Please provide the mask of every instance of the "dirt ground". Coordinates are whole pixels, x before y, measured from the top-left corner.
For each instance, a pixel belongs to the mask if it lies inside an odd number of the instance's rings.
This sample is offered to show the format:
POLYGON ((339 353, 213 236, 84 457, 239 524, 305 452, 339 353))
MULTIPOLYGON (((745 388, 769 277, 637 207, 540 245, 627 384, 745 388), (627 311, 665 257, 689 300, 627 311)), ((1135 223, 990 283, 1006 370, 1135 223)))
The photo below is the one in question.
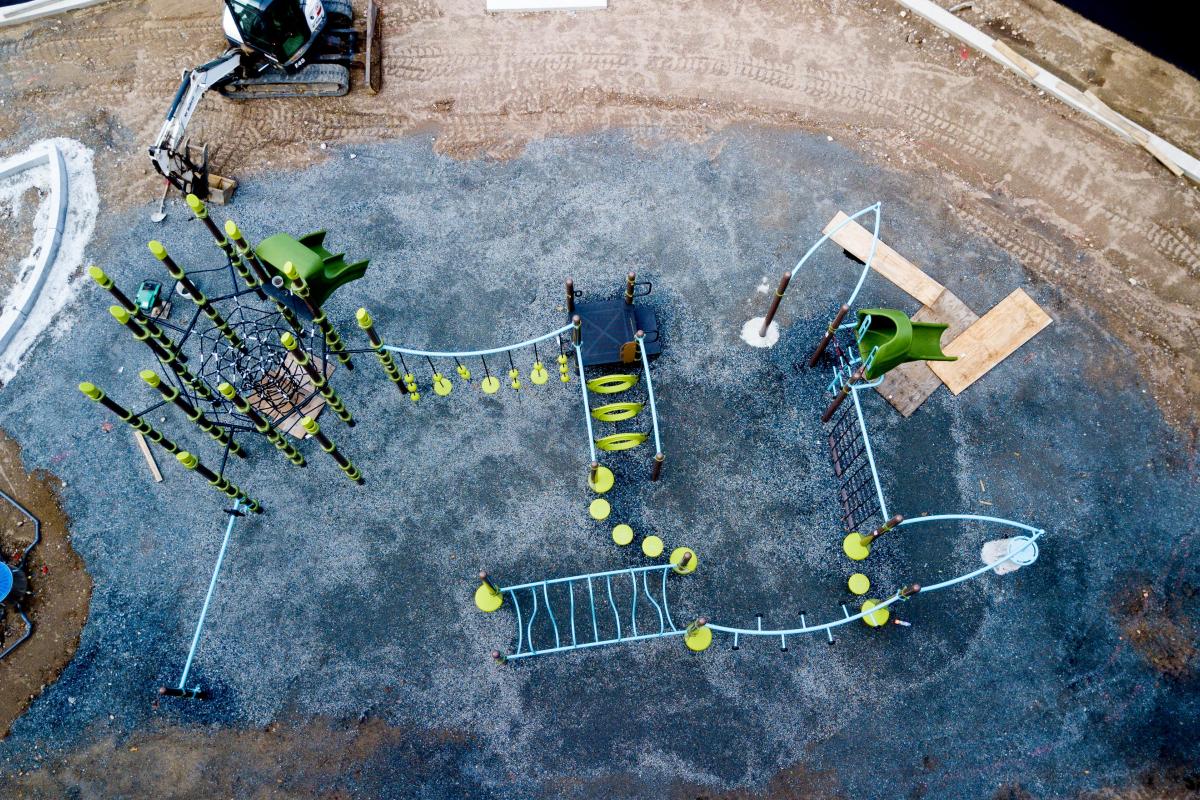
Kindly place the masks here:
MULTIPOLYGON (((435 127, 440 151, 455 156, 511 156, 532 139, 608 127, 630 128, 649 138, 702 139, 731 124, 754 123, 818 130, 941 188, 948 214, 1012 252, 1038 277, 1061 288, 1074 303, 1105 309, 1110 330, 1133 348, 1168 417, 1195 434, 1195 394, 1200 391, 1199 204, 1196 187, 1167 173, 1148 155, 1085 119, 888 2, 762 0, 734 5, 713 0, 683 3, 614 1, 600 14, 486 15, 477 0, 384 1, 385 88, 379 97, 360 90, 343 99, 242 104, 207 97, 193 124, 194 139, 215 145, 217 170, 251 180, 255 170, 319 160, 322 144, 341 146, 435 127)), ((100 7, 0 33, 0 137, 18 145, 51 134, 71 135, 98 149, 103 199, 118 206, 152 199, 158 184, 145 156, 176 86, 178 73, 220 53, 219 2, 115 0, 100 7)), ((1011 43, 1193 153, 1200 148, 1200 87, 1195 79, 1047 0, 986 0, 963 12, 966 19, 1011 43)))
MULTIPOLYGON (((29 475, 22 464, 19 446, 0 432, 0 485, 41 521, 41 542, 30 552, 27 569, 34 594, 30 601, 29 614, 35 626, 34 634, 0 663, 0 736, 6 735, 11 724, 46 685, 53 682, 74 653, 87 615, 92 583, 80 558, 71 547, 66 518, 60 508, 56 493, 59 481, 41 470, 29 475)), ((6 502, 0 501, 0 556, 10 560, 34 539, 33 524, 6 502)), ((25 629, 19 618, 10 612, 4 631, 6 641, 12 641, 25 629)))

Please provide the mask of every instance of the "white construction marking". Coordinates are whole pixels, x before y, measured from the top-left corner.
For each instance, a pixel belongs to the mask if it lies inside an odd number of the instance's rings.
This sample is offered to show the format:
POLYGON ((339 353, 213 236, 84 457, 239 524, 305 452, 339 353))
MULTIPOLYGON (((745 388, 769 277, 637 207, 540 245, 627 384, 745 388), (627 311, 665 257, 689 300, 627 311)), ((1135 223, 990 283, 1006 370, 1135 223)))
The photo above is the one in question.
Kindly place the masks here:
POLYGON ((90 150, 74 140, 60 138, 39 142, 17 156, 0 161, 0 206, 11 205, 13 216, 33 213, 33 245, 28 254, 17 263, 4 265, 15 273, 15 286, 0 308, 0 383, 12 379, 33 342, 49 328, 60 310, 72 300, 84 258, 84 250, 94 231, 99 206, 90 150), (23 208, 22 197, 35 186, 44 196, 36 210, 23 208))

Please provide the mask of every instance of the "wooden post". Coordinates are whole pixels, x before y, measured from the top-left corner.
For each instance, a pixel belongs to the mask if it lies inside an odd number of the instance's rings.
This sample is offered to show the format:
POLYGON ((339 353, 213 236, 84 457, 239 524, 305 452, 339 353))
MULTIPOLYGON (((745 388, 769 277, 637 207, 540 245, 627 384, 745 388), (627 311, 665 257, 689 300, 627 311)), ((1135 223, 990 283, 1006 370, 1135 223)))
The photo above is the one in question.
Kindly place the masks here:
POLYGON ((861 537, 861 546, 868 547, 875 539, 894 528, 904 520, 903 515, 897 514, 890 519, 867 536, 861 537))
POLYGON ((573 327, 572 334, 572 344, 577 347, 579 347, 581 343, 581 317, 577 314, 572 316, 572 323, 573 327))
POLYGON ((789 284, 791 276, 791 271, 783 273, 759 332, 759 337, 762 338, 766 336, 768 328, 776 313, 789 284))
POLYGON ((627 275, 625 292, 624 297, 624 301, 626 305, 632 305, 634 297, 634 288, 636 280, 636 274, 630 271, 627 275))
POLYGON ((157 241, 151 241, 148 246, 152 254, 163 263, 171 277, 177 281, 188 294, 190 298, 233 347, 244 350, 244 346, 241 339, 215 307, 211 303, 201 290, 194 284, 183 269, 171 258, 161 243, 157 241))
POLYGON ((808 364, 809 368, 814 368, 822 355, 825 351, 835 335, 836 331, 849 311, 849 305, 842 305, 828 327, 826 332, 817 347, 809 358, 808 364))
POLYGON ((363 478, 361 473, 354 464, 341 453, 335 445, 312 418, 305 416, 301 421, 301 425, 307 433, 315 438, 322 450, 330 455, 348 478, 357 484, 363 484, 363 478))
POLYGON ((575 294, 574 283, 572 279, 567 279, 565 283, 566 293, 566 310, 568 314, 573 314, 575 310, 575 294))
MULTIPOLYGON (((356 318, 359 326, 367 335, 380 363, 389 379, 395 384, 402 395, 408 394, 402 376, 389 351, 385 350, 383 340, 375 330, 371 316, 363 307, 356 311, 356 318)), ((471 374, 467 370, 463 380, 469 380, 471 374)), ((459 364, 459 375, 463 375, 465 369, 459 364)))
POLYGON ((861 380, 865 371, 865 366, 860 366, 851 376, 849 380, 841 387, 838 393, 823 413, 821 417, 822 423, 827 423, 843 402, 852 390, 851 386, 861 380))
POLYGON ((488 587, 489 591, 496 595, 501 593, 491 580, 487 572, 482 569, 479 573, 479 579, 481 583, 488 587))
POLYGON ((907 598, 921 592, 921 586, 915 583, 903 588, 899 592, 899 596, 903 599, 909 599, 907 598))
POLYGON ((654 482, 658 481, 661 475, 663 464, 665 460, 665 455, 662 453, 657 453, 654 458, 651 476, 651 481, 654 482))

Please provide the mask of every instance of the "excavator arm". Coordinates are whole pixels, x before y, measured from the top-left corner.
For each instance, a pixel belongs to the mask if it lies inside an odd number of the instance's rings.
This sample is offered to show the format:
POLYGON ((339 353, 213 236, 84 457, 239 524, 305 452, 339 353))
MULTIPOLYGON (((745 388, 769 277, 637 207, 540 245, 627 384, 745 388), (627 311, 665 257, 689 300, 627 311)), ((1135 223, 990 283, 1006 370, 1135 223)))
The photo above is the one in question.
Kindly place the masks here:
POLYGON ((244 55, 239 49, 231 49, 221 56, 184 74, 155 142, 148 150, 157 171, 182 192, 205 196, 207 191, 207 165, 193 163, 187 151, 185 136, 187 127, 203 96, 210 89, 232 81, 241 69, 244 55))

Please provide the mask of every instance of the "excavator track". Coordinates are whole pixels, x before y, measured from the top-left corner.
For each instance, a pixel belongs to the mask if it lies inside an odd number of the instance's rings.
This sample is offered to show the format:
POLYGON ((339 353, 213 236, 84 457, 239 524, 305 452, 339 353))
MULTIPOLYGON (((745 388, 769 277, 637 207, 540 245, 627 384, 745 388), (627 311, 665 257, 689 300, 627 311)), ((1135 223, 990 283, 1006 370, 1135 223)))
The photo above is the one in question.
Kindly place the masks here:
POLYGON ((269 69, 251 78, 239 78, 219 87, 220 94, 233 99, 244 100, 297 97, 345 96, 350 90, 350 73, 348 68, 339 64, 313 63, 292 74, 276 69, 269 69))

